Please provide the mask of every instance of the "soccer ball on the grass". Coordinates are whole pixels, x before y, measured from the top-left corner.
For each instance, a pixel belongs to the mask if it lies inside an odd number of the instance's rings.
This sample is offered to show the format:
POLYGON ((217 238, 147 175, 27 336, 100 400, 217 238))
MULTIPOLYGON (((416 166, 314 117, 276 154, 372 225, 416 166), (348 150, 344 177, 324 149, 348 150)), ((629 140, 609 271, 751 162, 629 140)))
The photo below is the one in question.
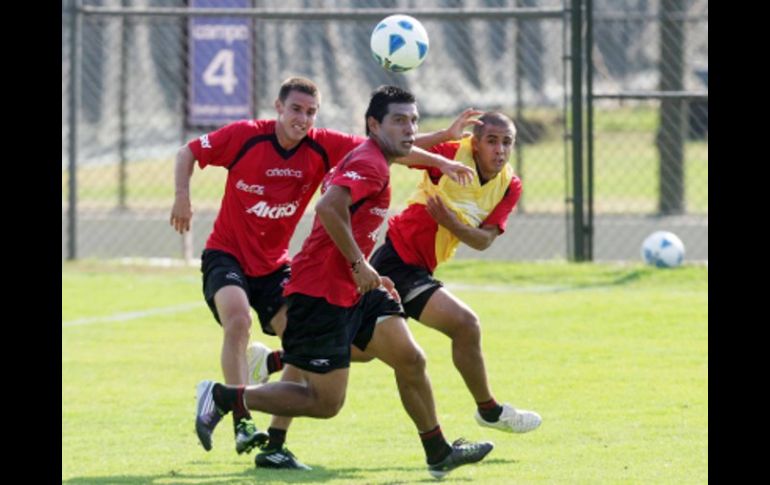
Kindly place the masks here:
POLYGON ((401 14, 388 16, 376 25, 371 35, 370 46, 373 57, 384 69, 394 72, 404 72, 416 68, 424 61, 429 49, 429 41, 427 33, 422 24, 413 17, 401 14))
POLYGON ((683 261, 685 250, 683 243, 675 234, 665 231, 656 231, 648 236, 643 242, 641 249, 642 258, 647 264, 659 267, 663 267, 667 268, 679 266, 683 261))

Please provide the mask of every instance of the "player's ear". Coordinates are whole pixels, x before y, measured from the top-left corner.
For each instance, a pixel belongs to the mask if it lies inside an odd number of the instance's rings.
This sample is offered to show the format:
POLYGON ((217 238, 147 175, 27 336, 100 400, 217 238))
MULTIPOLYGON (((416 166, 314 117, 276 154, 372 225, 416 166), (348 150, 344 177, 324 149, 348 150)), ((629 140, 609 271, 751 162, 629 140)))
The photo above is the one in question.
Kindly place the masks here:
POLYGON ((277 112, 281 113, 283 109, 283 104, 280 100, 279 98, 276 98, 274 102, 274 106, 277 112))
POLYGON ((371 132, 375 132, 375 128, 379 129, 379 123, 374 116, 368 116, 366 122, 367 120, 367 125, 370 133, 371 132))

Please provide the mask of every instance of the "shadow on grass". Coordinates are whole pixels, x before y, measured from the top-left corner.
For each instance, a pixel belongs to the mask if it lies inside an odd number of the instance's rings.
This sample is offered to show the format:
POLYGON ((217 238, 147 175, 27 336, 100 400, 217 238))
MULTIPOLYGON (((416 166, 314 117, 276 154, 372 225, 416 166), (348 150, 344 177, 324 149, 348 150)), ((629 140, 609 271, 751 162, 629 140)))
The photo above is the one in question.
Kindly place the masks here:
MULTIPOLYGON (((188 473, 173 471, 164 474, 150 475, 122 475, 79 477, 62 480, 62 485, 135 485, 146 484, 169 485, 226 485, 238 483, 260 483, 266 481, 288 483, 319 483, 340 480, 352 483, 362 483, 382 485, 391 485, 407 483, 435 483, 437 480, 429 476, 425 468, 417 466, 387 466, 375 468, 360 468, 356 467, 327 469, 321 466, 313 466, 312 471, 278 470, 248 468, 238 473, 220 474, 188 473), (377 478, 374 474, 383 472, 398 472, 424 474, 424 478, 416 480, 407 478, 401 480, 390 478, 377 478)), ((472 466, 495 465, 504 465, 509 466, 517 463, 516 460, 493 458, 472 466)), ((452 481, 473 481, 472 477, 463 477, 461 469, 450 474, 452 481)))
POLYGON ((640 284, 644 285, 651 284, 660 279, 664 281, 676 281, 680 280, 684 282, 699 281, 699 276, 689 271, 667 270, 637 264, 629 265, 583 263, 564 264, 536 263, 508 264, 499 262, 495 263, 473 260, 462 260, 453 262, 438 270, 436 276, 449 285, 465 287, 510 287, 521 292, 553 292, 600 288, 615 288, 640 284))
POLYGON ((609 274, 604 278, 589 282, 576 282, 562 290, 563 291, 574 289, 585 289, 620 286, 627 285, 641 280, 642 278, 651 276, 654 270, 645 268, 646 269, 640 269, 620 272, 613 274, 609 274))
POLYGON ((449 277, 442 279, 450 289, 493 291, 514 291, 524 293, 556 293, 585 290, 619 288, 636 283, 642 283, 655 276, 656 268, 648 269, 627 270, 597 275, 593 275, 589 278, 577 278, 571 277, 560 279, 558 274, 545 280, 542 276, 529 278, 525 276, 507 281, 499 281, 492 278, 486 282, 458 282, 458 279, 449 277))

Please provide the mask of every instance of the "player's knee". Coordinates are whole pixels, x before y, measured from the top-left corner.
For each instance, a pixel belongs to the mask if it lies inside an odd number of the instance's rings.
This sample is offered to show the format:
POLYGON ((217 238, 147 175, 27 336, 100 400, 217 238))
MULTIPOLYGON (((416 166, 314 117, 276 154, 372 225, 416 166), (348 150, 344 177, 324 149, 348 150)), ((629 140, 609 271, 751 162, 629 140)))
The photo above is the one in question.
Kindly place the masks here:
POLYGON ((345 395, 337 397, 329 397, 319 401, 316 417, 323 419, 328 419, 337 415, 343 407, 345 399, 345 395))
POLYGON ((413 363, 412 365, 415 370, 420 373, 424 373, 427 366, 427 359, 425 354, 421 348, 417 347, 415 350, 413 357, 413 363))
POLYGON ((481 326, 478 317, 472 312, 466 312, 461 316, 460 323, 457 328, 454 338, 459 338, 465 341, 476 342, 480 341, 481 335, 481 326))
POLYGON ((427 364, 427 360, 424 351, 418 346, 413 346, 408 349, 406 349, 400 354, 399 363, 397 368, 404 372, 407 372, 411 374, 424 374, 427 364))
POLYGON ((249 338, 252 321, 251 316, 247 313, 243 314, 232 315, 223 322, 223 328, 227 338, 240 340, 249 338))

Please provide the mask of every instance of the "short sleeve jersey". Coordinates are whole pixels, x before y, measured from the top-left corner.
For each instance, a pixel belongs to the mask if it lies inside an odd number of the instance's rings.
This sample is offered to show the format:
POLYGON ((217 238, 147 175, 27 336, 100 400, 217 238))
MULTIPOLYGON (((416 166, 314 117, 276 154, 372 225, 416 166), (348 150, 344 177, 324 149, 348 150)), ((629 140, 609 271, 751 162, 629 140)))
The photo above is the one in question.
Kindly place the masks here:
MULTIPOLYGON (((386 217, 390 201, 389 166, 381 151, 374 141, 370 139, 350 153, 326 178, 322 186, 323 193, 332 185, 338 185, 349 189, 352 201, 350 208, 351 222, 354 239, 367 259, 374 248, 379 230, 386 217)), ((299 293, 324 299, 331 304, 344 307, 350 307, 356 304, 360 298, 353 279, 349 261, 344 257, 328 234, 316 214, 311 233, 292 262, 292 276, 285 289, 285 294, 299 293)))
POLYGON ((228 173, 220 209, 205 248, 225 251, 233 255, 240 263, 247 276, 260 276, 269 274, 290 261, 288 250, 290 239, 306 207, 324 176, 348 152, 367 139, 326 129, 311 129, 298 145, 287 151, 277 141, 275 120, 245 120, 232 123, 192 141, 188 145, 202 169, 209 165, 225 167, 228 173))
MULTIPOLYGON (((405 210, 389 219, 387 235, 399 256, 405 263, 424 268, 432 273, 438 264, 435 252, 436 237, 438 225, 426 210, 426 206, 421 204, 410 204, 405 210)), ((518 177, 514 176, 501 200, 479 226, 493 226, 498 228, 501 234, 505 231, 508 217, 519 199, 522 190, 521 181, 518 177)), ((459 148, 458 142, 449 142, 434 146, 429 150, 453 160, 459 148)), ((423 167, 411 167, 427 169, 435 186, 443 175, 438 169, 423 167)))

